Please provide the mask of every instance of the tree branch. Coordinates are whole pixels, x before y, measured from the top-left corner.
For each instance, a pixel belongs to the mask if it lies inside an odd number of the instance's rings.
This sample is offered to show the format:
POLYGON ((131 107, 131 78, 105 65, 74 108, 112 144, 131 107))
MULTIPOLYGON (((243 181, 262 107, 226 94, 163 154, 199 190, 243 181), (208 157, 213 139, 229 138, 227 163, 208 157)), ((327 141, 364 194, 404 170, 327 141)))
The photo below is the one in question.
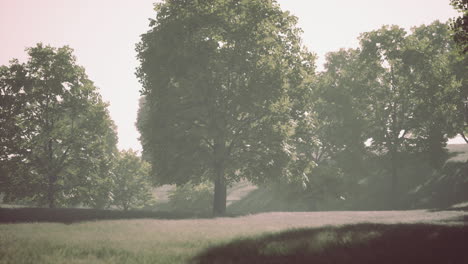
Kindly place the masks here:
POLYGON ((460 134, 467 144, 468 144, 468 140, 466 136, 465 137, 464 132, 460 132, 460 134))

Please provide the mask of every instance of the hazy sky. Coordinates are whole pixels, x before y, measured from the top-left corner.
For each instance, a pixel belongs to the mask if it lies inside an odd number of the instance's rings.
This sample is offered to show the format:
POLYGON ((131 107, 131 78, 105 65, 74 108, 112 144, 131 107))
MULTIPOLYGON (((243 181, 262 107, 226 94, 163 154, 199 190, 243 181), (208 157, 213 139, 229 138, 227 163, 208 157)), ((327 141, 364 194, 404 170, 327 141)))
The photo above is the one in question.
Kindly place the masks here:
MULTIPOLYGON (((118 126, 119 144, 120 149, 128 148, 141 149, 138 139, 139 135, 135 127, 140 86, 134 74, 137 63, 135 56, 135 45, 139 40, 139 36, 148 30, 148 18, 156 16, 153 10, 154 0, 0 0, 0 65, 6 65, 10 59, 17 58, 24 62, 26 55, 23 49, 33 46, 39 42, 57 47, 67 45, 74 49, 78 64, 84 66, 89 77, 99 87, 104 100, 110 103, 109 109, 112 118, 118 126)), ((449 4, 449 0, 278 0, 284 10, 288 10, 299 18, 299 26, 304 30, 303 39, 305 45, 319 56, 317 64, 320 70, 325 53, 343 48, 357 47, 358 43, 357 38, 360 33, 380 28, 383 24, 395 24, 409 29, 413 26, 430 23, 435 20, 445 21, 450 18, 458 15, 449 4)))

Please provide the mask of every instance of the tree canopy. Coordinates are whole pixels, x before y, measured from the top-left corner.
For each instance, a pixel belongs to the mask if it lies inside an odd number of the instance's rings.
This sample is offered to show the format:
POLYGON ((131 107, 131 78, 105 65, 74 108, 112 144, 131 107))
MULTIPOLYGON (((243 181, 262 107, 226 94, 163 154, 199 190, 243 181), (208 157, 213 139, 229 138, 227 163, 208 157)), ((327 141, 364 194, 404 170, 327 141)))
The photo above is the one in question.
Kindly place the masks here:
POLYGON ((125 150, 120 152, 113 170, 113 175, 114 187, 112 191, 113 204, 126 211, 131 208, 137 208, 145 205, 152 200, 151 186, 149 177, 150 165, 139 157, 135 151, 131 150, 125 150))
POLYGON ((311 105, 316 118, 315 137, 318 141, 317 156, 336 161, 338 166, 349 176, 365 173, 361 165, 366 155, 376 155, 387 158, 384 167, 390 174, 388 185, 390 200, 395 198, 401 189, 399 185, 400 178, 398 173, 403 157, 409 153, 421 153, 433 168, 440 169, 447 158, 445 147, 448 139, 459 133, 463 117, 463 89, 462 80, 467 73, 457 73, 458 56, 447 25, 437 21, 429 25, 423 25, 413 28, 410 33, 397 26, 385 26, 377 30, 364 33, 360 36, 360 47, 356 49, 342 50, 328 54, 325 71, 320 75, 311 105))
POLYGON ((150 155, 154 173, 160 183, 174 183, 181 184, 207 178, 214 181, 215 189, 213 210, 215 214, 224 214, 226 206, 226 185, 241 178, 247 178, 255 182, 260 182, 286 175, 292 151, 287 139, 294 133, 295 119, 304 113, 303 101, 307 96, 309 87, 305 84, 314 70, 314 56, 301 47, 300 30, 295 26, 297 19, 280 9, 276 1, 224 1, 220 0, 198 1, 182 1, 168 0, 156 5, 157 16, 151 23, 151 28, 143 37, 137 48, 140 65, 137 71, 148 106, 147 117, 140 127, 144 151, 150 155))
POLYGON ((0 73, 0 85, 2 100, 0 126, 2 130, 0 164, 3 171, 1 188, 7 200, 26 198, 41 204, 46 204, 50 207, 71 204, 79 202, 99 207, 108 199, 109 193, 105 190, 97 191, 96 186, 105 186, 111 162, 116 150, 117 137, 114 124, 107 110, 107 104, 103 102, 96 88, 86 75, 84 69, 76 64, 76 60, 72 53, 72 49, 68 47, 55 48, 40 44, 27 50, 30 59, 24 64, 14 59, 9 66, 2 66, 0 73))

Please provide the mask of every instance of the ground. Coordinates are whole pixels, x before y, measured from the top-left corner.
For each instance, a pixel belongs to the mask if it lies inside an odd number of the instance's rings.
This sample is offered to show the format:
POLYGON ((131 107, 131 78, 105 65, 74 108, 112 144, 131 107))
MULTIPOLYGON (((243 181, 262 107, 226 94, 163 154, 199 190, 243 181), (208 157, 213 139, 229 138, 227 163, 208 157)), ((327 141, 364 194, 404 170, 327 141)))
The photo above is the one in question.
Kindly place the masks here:
POLYGON ((0 263, 129 263, 185 263, 191 261, 211 248, 221 246, 244 239, 260 236, 260 240, 266 235, 299 228, 320 228, 326 226, 338 226, 363 223, 396 224, 406 223, 419 225, 432 224, 447 226, 461 226, 465 228, 468 212, 461 210, 437 211, 414 210, 409 211, 337 212, 321 212, 287 213, 283 212, 267 213, 228 218, 186 219, 170 220, 166 219, 108 220, 78 222, 69 224, 59 223, 30 223, 0 224, 0 263))

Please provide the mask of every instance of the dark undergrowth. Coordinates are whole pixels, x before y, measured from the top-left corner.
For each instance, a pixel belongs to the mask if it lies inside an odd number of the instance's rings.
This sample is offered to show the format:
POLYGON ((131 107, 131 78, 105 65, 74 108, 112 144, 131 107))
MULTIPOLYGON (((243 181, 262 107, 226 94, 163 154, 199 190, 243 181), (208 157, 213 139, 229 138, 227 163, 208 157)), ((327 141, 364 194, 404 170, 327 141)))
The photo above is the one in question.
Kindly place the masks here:
POLYGON ((179 219, 202 218, 210 217, 207 215, 196 214, 192 212, 178 212, 156 211, 130 211, 110 210, 88 209, 64 208, 57 208, 53 209, 47 208, 0 208, 0 223, 13 223, 36 222, 53 222, 69 224, 73 223, 86 221, 105 220, 136 219, 148 218, 157 219, 179 219))
POLYGON ((326 227, 314 229, 300 229, 234 241, 227 244, 208 249, 193 259, 193 263, 312 263, 316 264, 335 263, 345 264, 358 263, 372 263, 389 264, 400 263, 439 263, 463 264, 468 263, 468 226, 448 226, 421 224, 400 224, 394 225, 372 224, 360 224, 340 227, 326 227))

